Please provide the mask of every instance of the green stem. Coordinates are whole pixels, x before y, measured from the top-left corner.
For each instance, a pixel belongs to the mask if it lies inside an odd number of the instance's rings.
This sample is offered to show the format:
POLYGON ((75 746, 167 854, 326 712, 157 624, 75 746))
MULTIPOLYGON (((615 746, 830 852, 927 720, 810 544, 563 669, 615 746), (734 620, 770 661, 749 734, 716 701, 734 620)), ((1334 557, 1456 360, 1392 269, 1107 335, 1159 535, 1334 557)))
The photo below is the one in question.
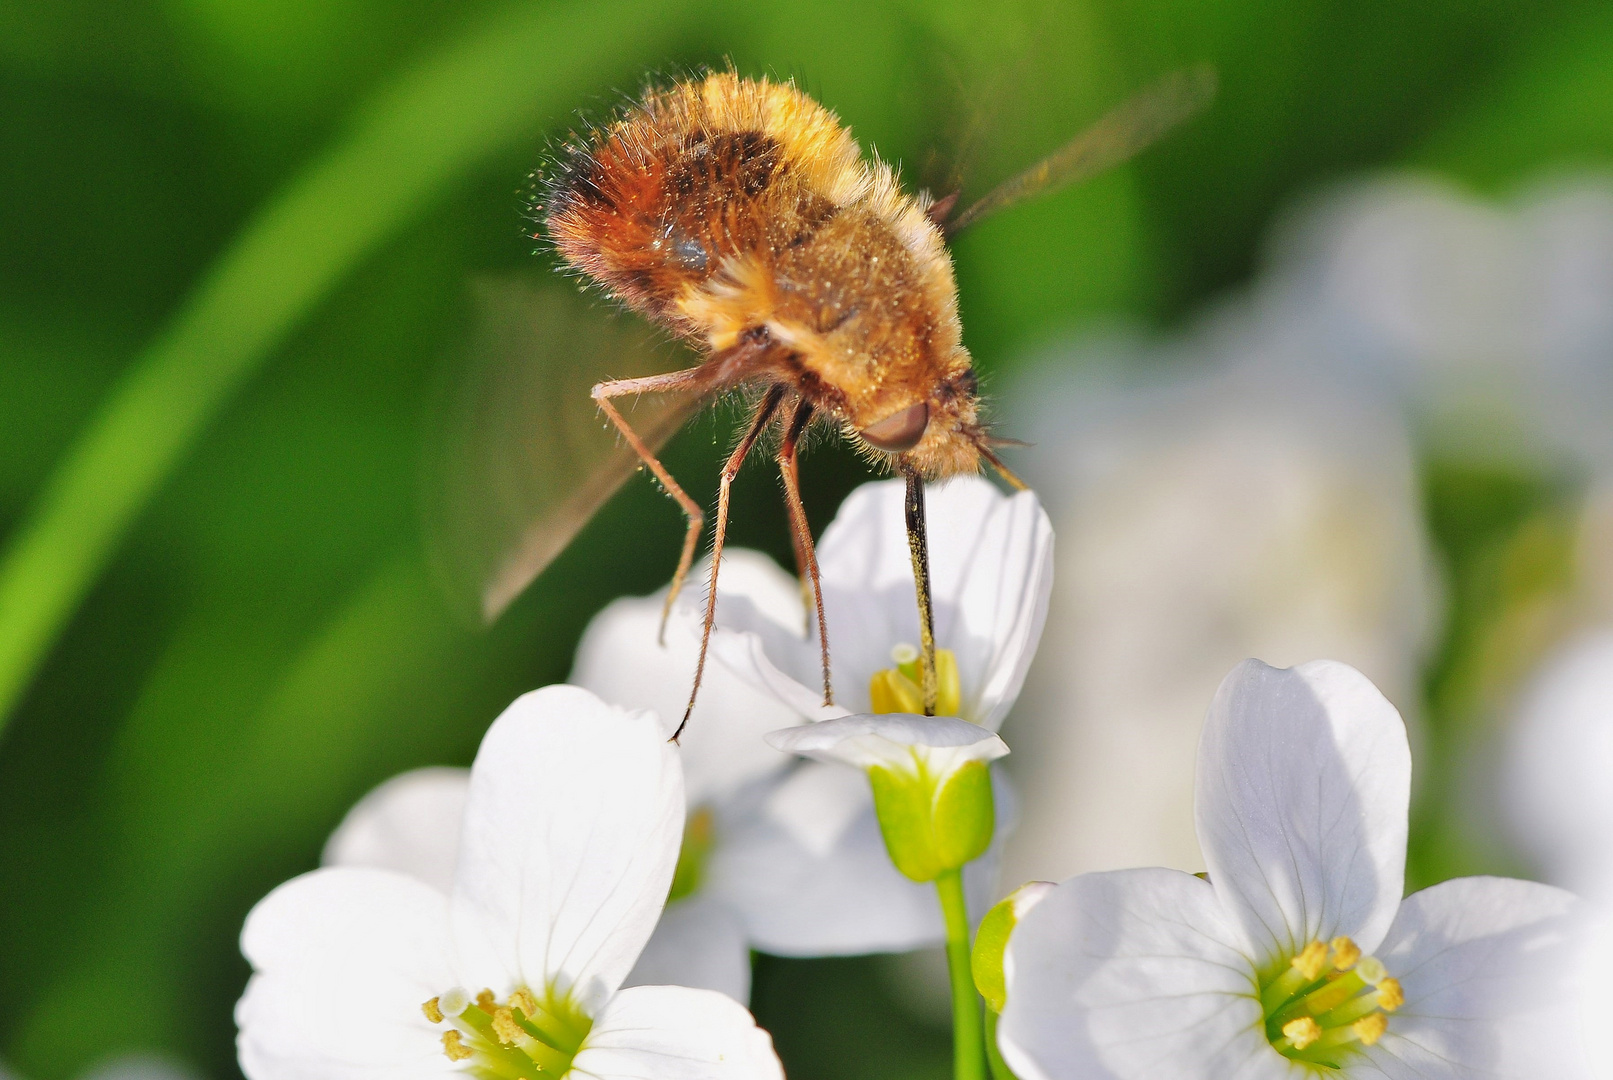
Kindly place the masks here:
POLYGON ((935 882, 946 926, 946 946, 953 1004, 955 1080, 986 1080, 986 1054, 981 1003, 974 986, 970 962, 970 930, 961 871, 952 869, 941 874, 935 882))
POLYGON ((997 1040, 997 1030, 999 1014, 987 1008, 985 1015, 985 1041, 988 1064, 992 1080, 1017 1080, 1002 1057, 997 1040))

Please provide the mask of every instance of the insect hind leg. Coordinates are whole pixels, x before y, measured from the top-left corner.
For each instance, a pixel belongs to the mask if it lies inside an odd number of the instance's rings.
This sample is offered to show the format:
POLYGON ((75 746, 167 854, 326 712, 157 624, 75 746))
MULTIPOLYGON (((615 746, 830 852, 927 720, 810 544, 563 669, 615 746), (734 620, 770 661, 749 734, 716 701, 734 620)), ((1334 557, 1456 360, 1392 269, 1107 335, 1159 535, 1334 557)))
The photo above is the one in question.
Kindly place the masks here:
POLYGON ((803 399, 797 405, 788 422, 777 456, 789 515, 792 539, 799 577, 809 590, 812 608, 807 615, 809 621, 815 611, 821 658, 823 689, 823 705, 828 706, 833 704, 830 664, 825 615, 819 571, 814 544, 800 493, 797 450, 799 441, 811 417, 813 408, 810 402, 803 399))

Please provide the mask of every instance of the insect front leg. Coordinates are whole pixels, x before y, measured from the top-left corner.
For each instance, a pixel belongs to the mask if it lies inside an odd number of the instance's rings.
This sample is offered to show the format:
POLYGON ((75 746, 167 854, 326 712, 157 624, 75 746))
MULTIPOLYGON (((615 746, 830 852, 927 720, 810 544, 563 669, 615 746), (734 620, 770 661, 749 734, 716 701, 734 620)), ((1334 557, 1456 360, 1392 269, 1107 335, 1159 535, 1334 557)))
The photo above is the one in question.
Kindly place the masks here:
POLYGON ((813 410, 810 402, 804 399, 799 401, 787 424, 777 457, 783 483, 799 577, 810 588, 811 600, 815 609, 821 656, 823 687, 823 705, 833 705, 829 651, 827 641, 826 620, 815 548, 800 491, 797 452, 799 440, 810 420, 813 410))
POLYGON ((697 368, 663 375, 598 383, 592 389, 592 397, 646 466, 685 513, 687 520, 686 534, 679 562, 664 603, 658 640, 663 644, 667 618, 688 574, 703 525, 704 514, 700 507, 680 486, 648 446, 614 406, 611 399, 615 397, 687 389, 701 384, 702 369, 697 368))

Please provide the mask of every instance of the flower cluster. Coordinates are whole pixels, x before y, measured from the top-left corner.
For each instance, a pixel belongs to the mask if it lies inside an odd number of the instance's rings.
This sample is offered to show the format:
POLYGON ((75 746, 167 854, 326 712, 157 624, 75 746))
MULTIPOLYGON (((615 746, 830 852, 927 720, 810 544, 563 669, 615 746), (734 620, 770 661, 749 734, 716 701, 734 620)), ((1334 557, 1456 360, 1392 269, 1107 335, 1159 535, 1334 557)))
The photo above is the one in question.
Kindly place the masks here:
POLYGON ((995 764, 1009 749, 996 732, 1020 689, 1042 628, 1051 587, 1052 531, 1035 497, 964 479, 934 491, 929 509, 940 715, 921 715, 920 656, 899 484, 870 484, 850 497, 819 547, 836 705, 822 703, 818 646, 799 584, 756 553, 728 554, 707 681, 681 746, 669 741, 699 644, 700 612, 691 603, 663 615, 664 595, 616 601, 594 620, 580 644, 572 682, 522 696, 490 727, 471 770, 427 769, 393 779, 357 805, 329 841, 323 868, 280 886, 251 912, 241 943, 255 973, 237 1009, 241 1066, 251 1080, 472 1074, 485 1080, 575 1076, 761 1079, 783 1076, 769 1038, 747 1011, 751 950, 798 956, 900 951, 944 941, 950 966, 956 1077, 1271 1080, 1337 1073, 1402 1078, 1573 1077, 1582 1065, 1572 1021, 1577 902, 1554 887, 1497 879, 1458 879, 1402 899, 1412 758, 1399 714, 1362 674, 1333 661, 1280 670, 1249 660, 1227 677, 1210 707, 1198 753, 1194 812, 1208 875, 1153 869, 1095 873, 1022 887, 989 911, 997 853, 1014 818, 1013 793, 995 764))

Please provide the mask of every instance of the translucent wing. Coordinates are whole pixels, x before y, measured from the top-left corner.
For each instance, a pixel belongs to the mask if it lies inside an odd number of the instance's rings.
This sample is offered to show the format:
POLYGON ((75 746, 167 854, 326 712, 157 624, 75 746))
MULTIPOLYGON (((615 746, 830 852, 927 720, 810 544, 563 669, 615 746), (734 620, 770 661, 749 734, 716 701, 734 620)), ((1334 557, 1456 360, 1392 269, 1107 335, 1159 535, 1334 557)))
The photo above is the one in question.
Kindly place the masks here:
MULTIPOLYGON (((689 366, 697 359, 643 327, 593 311, 566 285, 538 285, 523 279, 484 280, 473 285, 475 320, 466 351, 443 395, 445 415, 435 427, 426 480, 427 539, 439 572, 459 608, 490 623, 548 566, 639 465, 639 459, 600 415, 589 393, 594 384, 605 379, 637 377, 689 366)), ((651 448, 660 448, 705 400, 698 393, 683 393, 622 400, 618 405, 651 448)))
POLYGON ((1217 80, 1213 67, 1201 66, 1171 74, 1120 105, 1048 157, 1005 182, 942 225, 949 237, 987 216, 1030 197, 1087 178, 1127 160, 1163 136, 1169 130, 1203 110, 1215 96, 1217 80))

